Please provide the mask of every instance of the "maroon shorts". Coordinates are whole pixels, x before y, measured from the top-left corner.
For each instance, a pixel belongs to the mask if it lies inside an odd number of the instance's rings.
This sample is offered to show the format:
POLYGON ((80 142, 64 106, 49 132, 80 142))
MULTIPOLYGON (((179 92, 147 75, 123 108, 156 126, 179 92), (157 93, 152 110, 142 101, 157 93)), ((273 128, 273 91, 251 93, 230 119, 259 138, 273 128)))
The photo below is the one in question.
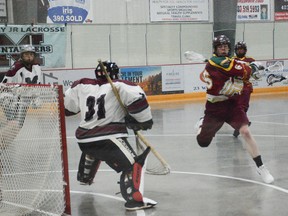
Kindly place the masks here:
POLYGON ((244 125, 248 125, 249 121, 245 111, 242 104, 240 103, 239 96, 234 97, 225 101, 213 103, 207 101, 206 103, 204 120, 203 121, 201 133, 197 135, 197 139, 198 143, 201 147, 208 147, 218 130, 222 127, 225 122, 232 126, 233 128, 238 130, 244 125))

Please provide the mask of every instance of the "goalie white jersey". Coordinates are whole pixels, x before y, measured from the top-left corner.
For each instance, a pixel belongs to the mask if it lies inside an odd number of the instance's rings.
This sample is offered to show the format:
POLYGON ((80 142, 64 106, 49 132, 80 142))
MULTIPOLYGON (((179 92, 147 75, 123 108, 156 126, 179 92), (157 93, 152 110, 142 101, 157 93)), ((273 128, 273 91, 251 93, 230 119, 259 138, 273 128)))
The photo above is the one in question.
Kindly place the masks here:
MULTIPOLYGON (((66 116, 73 115, 81 112, 81 121, 76 133, 76 138, 78 139, 78 143, 83 143, 106 139, 110 139, 112 137, 127 137, 128 135, 124 119, 125 115, 124 111, 113 92, 111 86, 107 81, 99 79, 91 79, 85 78, 74 82, 72 86, 66 91, 64 100, 66 116)), ((119 80, 113 80, 114 85, 118 91, 123 104, 127 107, 129 114, 135 118, 139 122, 149 121, 152 117, 150 107, 146 99, 146 96, 142 88, 129 81, 119 80)))
POLYGON ((16 62, 6 74, 2 82, 5 83, 14 83, 33 84, 39 84, 43 83, 43 80, 41 68, 38 64, 33 64, 31 65, 31 69, 29 70, 25 67, 23 63, 19 61, 20 62, 16 62))

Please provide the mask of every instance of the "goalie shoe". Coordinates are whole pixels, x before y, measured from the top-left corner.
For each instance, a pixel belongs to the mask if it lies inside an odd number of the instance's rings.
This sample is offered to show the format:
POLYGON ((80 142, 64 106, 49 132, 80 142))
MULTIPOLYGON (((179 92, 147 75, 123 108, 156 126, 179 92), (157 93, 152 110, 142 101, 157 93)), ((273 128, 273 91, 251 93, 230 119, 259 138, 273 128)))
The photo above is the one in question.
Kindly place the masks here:
POLYGON ((134 201, 126 202, 125 205, 126 210, 131 211, 133 211, 138 210, 151 208, 155 206, 156 204, 157 206, 157 202, 151 199, 144 197, 143 198, 143 202, 138 202, 134 201))

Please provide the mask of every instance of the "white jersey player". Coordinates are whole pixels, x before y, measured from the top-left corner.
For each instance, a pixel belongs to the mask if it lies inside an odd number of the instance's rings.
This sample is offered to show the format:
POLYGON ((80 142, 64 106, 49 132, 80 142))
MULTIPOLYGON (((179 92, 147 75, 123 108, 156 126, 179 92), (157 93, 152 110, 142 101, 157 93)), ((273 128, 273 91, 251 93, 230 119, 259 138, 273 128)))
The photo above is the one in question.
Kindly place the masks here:
POLYGON ((144 92, 141 87, 131 82, 118 79, 119 69, 115 63, 111 62, 102 62, 113 82, 125 107, 127 108, 129 115, 125 117, 125 112, 119 103, 114 93, 110 84, 107 80, 105 74, 100 65, 95 69, 96 79, 91 79, 85 78, 75 81, 69 89, 65 93, 64 103, 66 116, 73 115, 81 113, 81 121, 76 131, 76 136, 78 144, 82 152, 79 164, 77 179, 80 183, 88 185, 92 184, 94 178, 101 161, 105 161, 109 166, 117 172, 122 172, 120 179, 120 187, 122 196, 126 201, 125 206, 127 210, 134 210, 154 207, 155 203, 145 203, 140 189, 141 176, 141 172, 150 148, 147 148, 141 155, 137 156, 127 140, 128 133, 127 127, 135 131, 151 129, 153 124, 151 111, 144 92))
POLYGON ((43 83, 42 78, 43 80, 41 67, 36 63, 35 59, 36 51, 35 53, 35 48, 31 45, 25 45, 21 48, 20 55, 20 59, 13 64, 13 65, 8 71, 2 81, 4 83, 12 83, 33 84, 38 84, 43 83))

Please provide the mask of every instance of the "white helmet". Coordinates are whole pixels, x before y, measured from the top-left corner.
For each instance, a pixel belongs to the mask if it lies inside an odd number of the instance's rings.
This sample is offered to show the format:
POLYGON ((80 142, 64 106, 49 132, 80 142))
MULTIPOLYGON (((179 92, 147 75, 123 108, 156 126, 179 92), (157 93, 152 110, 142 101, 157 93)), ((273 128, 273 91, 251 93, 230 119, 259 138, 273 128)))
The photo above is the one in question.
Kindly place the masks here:
POLYGON ((23 53, 28 52, 33 52, 35 55, 36 51, 35 53, 35 47, 31 45, 23 45, 21 48, 20 54, 22 55, 23 53))

